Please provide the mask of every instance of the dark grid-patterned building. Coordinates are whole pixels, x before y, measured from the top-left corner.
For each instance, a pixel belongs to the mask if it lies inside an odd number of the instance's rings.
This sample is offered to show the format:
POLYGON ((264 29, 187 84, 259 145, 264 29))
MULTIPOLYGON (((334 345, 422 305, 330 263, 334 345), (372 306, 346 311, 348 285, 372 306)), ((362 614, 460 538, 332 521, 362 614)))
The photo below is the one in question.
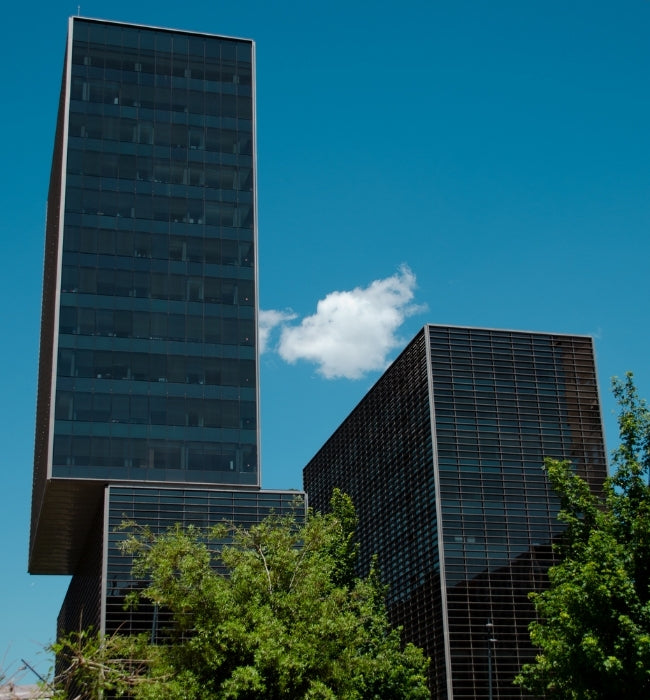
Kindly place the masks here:
POLYGON ((184 521, 189 502, 231 498, 231 509, 207 508, 216 518, 245 516, 243 500, 251 499, 260 518, 281 495, 260 492, 258 398, 254 44, 249 40, 72 17, 69 23, 48 201, 29 570, 33 573, 74 574, 61 619, 91 622, 104 628, 111 573, 111 528, 121 515, 116 484, 132 489, 135 506, 123 510, 138 521, 138 503, 145 521, 184 521), (165 488, 186 495, 169 507, 165 488))
POLYGON ((90 545, 86 547, 87 555, 73 580, 61 610, 58 621, 58 630, 76 629, 79 625, 79 613, 84 613, 83 625, 101 629, 110 634, 115 632, 126 633, 156 632, 159 621, 150 606, 141 603, 136 609, 125 609, 124 602, 127 594, 143 584, 131 575, 132 559, 121 552, 120 545, 127 533, 120 526, 126 521, 133 521, 155 533, 163 532, 178 523, 203 528, 223 522, 232 522, 243 528, 249 527, 271 515, 297 514, 299 518, 304 516, 304 502, 298 492, 261 490, 247 491, 165 486, 109 485, 104 492, 104 508, 94 528, 89 533, 90 545))
POLYGON ((561 530, 555 518, 559 506, 541 468, 544 457, 568 458, 596 490, 606 475, 606 462, 592 339, 588 337, 426 325, 304 469, 304 486, 312 507, 325 510, 334 486, 350 494, 358 510, 362 569, 377 552, 382 575, 390 587, 388 604, 393 623, 405 626, 405 638, 423 647, 432 660, 431 683, 434 698, 488 698, 491 672, 493 698, 522 696, 511 682, 522 664, 533 656, 526 626, 534 615, 526 593, 544 586, 552 558, 551 543, 561 530))

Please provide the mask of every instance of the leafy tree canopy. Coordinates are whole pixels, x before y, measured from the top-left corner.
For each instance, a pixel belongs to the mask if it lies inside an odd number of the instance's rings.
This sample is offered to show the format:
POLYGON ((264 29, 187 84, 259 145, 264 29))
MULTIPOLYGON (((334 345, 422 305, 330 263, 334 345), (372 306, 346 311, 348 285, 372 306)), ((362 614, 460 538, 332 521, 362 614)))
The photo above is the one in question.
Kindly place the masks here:
POLYGON ((115 636, 107 638, 85 633, 71 635, 54 645, 59 657, 66 659, 67 669, 58 680, 61 687, 81 689, 92 699, 103 689, 118 697, 128 695, 140 700, 278 699, 283 698, 353 699, 429 698, 426 682, 427 661, 419 648, 400 642, 400 631, 389 626, 384 601, 385 592, 374 568, 366 579, 354 575, 357 548, 353 538, 356 518, 350 498, 337 491, 333 496, 331 514, 310 513, 305 524, 290 516, 272 516, 247 530, 225 524, 206 530, 177 526, 157 536, 128 524, 124 551, 134 557, 134 575, 149 582, 136 596, 166 611, 165 642, 154 646, 146 637, 115 636))
POLYGON ((545 467, 551 483, 562 503, 559 518, 567 527, 564 539, 557 547, 561 562, 549 570, 550 587, 544 592, 530 594, 540 619, 530 624, 531 641, 540 649, 535 662, 524 666, 516 682, 536 694, 566 699, 587 700, 619 697, 650 698, 650 411, 638 395, 630 373, 623 380, 613 379, 613 391, 620 408, 618 420, 621 444, 613 454, 613 475, 606 480, 602 495, 593 495, 586 482, 574 473, 569 463, 547 460, 545 467))

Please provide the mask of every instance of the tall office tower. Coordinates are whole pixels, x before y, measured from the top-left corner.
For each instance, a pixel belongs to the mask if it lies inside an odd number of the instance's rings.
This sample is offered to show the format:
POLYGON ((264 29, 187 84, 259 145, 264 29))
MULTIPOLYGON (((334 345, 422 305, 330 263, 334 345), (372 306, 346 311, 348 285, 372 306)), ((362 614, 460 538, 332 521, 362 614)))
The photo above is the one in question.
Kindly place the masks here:
POLYGON ((376 552, 381 572, 389 586, 388 603, 392 622, 404 626, 405 638, 423 647, 432 660, 431 683, 434 698, 499 698, 523 696, 511 683, 521 664, 534 657, 526 627, 534 614, 526 593, 545 587, 547 569, 553 560, 551 544, 561 531, 556 519, 558 504, 541 469, 544 457, 569 458, 594 489, 599 489, 607 472, 592 341, 590 337, 426 325, 304 469, 304 485, 312 507, 325 510, 333 487, 339 487, 352 497, 359 516, 360 565, 365 568, 376 552))
POLYGON ((29 570, 33 573, 75 574, 62 612, 68 626, 83 621, 105 628, 107 598, 132 585, 111 547, 111 524, 124 513, 159 528, 171 520, 209 523, 225 516, 252 523, 271 510, 283 511, 295 494, 260 492, 258 405, 254 46, 253 41, 73 17, 69 24, 48 201, 29 570))

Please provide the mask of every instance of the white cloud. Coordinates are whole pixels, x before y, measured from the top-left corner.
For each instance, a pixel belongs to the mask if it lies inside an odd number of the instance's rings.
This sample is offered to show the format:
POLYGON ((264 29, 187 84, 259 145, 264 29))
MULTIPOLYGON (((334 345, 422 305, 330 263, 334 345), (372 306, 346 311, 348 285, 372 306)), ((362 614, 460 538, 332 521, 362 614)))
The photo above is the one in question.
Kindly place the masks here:
POLYGON ((259 344, 260 354, 264 352, 267 348, 271 333, 276 326, 296 318, 298 315, 289 310, 285 311, 269 310, 260 310, 258 318, 259 344))
MULTIPOLYGON (((424 308, 412 303, 416 281, 415 274, 404 264, 396 274, 390 277, 373 281, 369 286, 348 291, 334 291, 318 302, 316 313, 303 319, 298 326, 283 325, 278 348, 279 355, 290 364, 303 359, 318 365, 317 371, 326 378, 361 378, 366 372, 384 369, 388 363, 388 354, 404 342, 395 334, 405 319, 424 308)), ((269 328, 291 319, 291 315, 281 318, 282 312, 261 312, 260 316, 268 314, 280 314, 280 316, 268 316, 264 323, 269 328)), ((263 339, 268 341, 268 331, 263 339)))

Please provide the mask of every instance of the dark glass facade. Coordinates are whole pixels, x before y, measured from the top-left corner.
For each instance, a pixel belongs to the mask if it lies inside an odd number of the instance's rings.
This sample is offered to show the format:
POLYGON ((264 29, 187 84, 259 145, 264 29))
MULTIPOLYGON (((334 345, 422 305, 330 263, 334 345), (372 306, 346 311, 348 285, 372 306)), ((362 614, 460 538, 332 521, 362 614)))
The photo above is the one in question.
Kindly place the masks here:
MULTIPOLYGON (((78 518, 85 480, 188 483, 259 487, 256 319, 256 253, 254 127, 254 44, 250 41, 72 17, 70 21, 49 196, 36 445, 32 566, 38 571, 69 569, 81 551, 55 541, 42 525, 63 510, 78 518), (61 561, 53 563, 53 548, 61 561)), ((92 506, 84 518, 89 522, 100 495, 98 486, 84 487, 92 506)), ((72 527, 62 539, 73 542, 72 527)))
POLYGON ((257 484, 253 156, 252 87, 252 42, 88 21, 75 18, 68 62, 69 95, 61 272, 52 475, 56 477, 257 484))
POLYGON ((295 514, 298 519, 304 517, 305 502, 302 493, 289 491, 254 491, 120 485, 113 485, 106 488, 103 516, 90 532, 90 540, 83 566, 75 575, 59 615, 58 626, 59 631, 78 629, 80 619, 88 626, 103 630, 108 634, 118 632, 126 634, 156 632, 164 627, 166 620, 164 611, 154 611, 150 605, 142 604, 136 609, 124 609, 125 595, 142 586, 142 581, 133 578, 131 571, 132 559, 120 552, 120 544, 127 535, 119 526, 126 521, 133 521, 155 533, 161 533, 178 523, 205 528, 224 522, 233 523, 245 528, 252 526, 272 514, 281 515, 295 514), (102 542, 105 542, 105 561, 102 563, 102 542))
POLYGON ((117 551, 115 527, 126 517, 158 531, 177 522, 210 525, 225 518, 247 526, 273 512, 287 512, 299 493, 260 491, 258 397, 254 45, 250 40, 72 17, 69 24, 48 198, 29 569, 32 573, 73 574, 59 618, 59 630, 91 626, 104 631, 149 629, 152 612, 128 613, 121 608, 124 594, 138 584, 130 578, 131 562, 117 551))
POLYGON ((562 531, 555 518, 559 506, 541 468, 545 456, 571 460, 579 472, 598 490, 607 472, 592 340, 588 337, 428 325, 422 330, 304 469, 304 485, 312 507, 325 510, 333 487, 339 487, 351 495, 358 510, 362 569, 377 552, 383 577, 390 586, 388 603, 393 622, 404 626, 405 637, 423 647, 432 660, 431 685, 435 698, 489 698, 488 621, 493 624, 492 697, 524 697, 511 683, 520 666, 534 655, 526 628, 534 614, 526 593, 545 586, 546 572, 553 559, 551 543, 562 531))

